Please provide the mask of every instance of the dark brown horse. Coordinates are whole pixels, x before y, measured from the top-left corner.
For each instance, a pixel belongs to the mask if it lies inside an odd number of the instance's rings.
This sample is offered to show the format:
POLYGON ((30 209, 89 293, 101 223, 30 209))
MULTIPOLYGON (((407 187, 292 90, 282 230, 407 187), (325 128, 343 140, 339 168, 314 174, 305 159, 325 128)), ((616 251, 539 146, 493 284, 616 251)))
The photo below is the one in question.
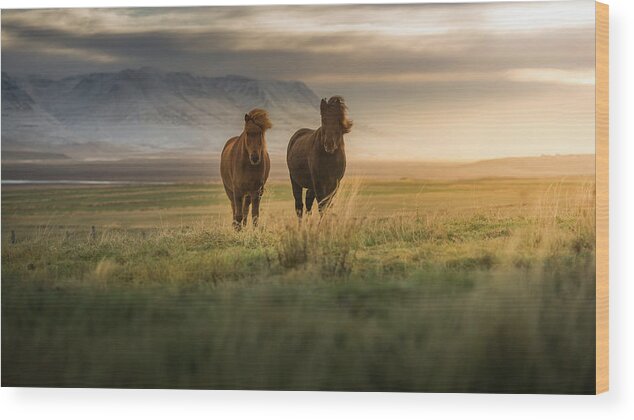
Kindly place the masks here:
POLYGON ((287 163, 289 170, 297 215, 301 218, 303 211, 302 196, 303 188, 307 189, 305 202, 307 212, 311 211, 313 203, 316 197, 320 213, 329 205, 345 173, 346 161, 344 140, 343 135, 350 132, 352 125, 352 121, 348 119, 346 106, 342 97, 334 96, 327 101, 323 98, 320 105, 321 115, 321 127, 315 130, 304 128, 297 131, 290 139, 287 151, 287 163))
POLYGON ((225 145, 221 156, 220 171, 226 193, 231 203, 233 215, 233 223, 235 228, 239 230, 242 224, 246 226, 250 204, 252 208, 252 217, 254 226, 257 226, 260 202, 270 170, 270 159, 266 148, 265 131, 273 127, 265 110, 259 109, 254 109, 245 115, 245 123, 244 130, 240 136, 229 139, 225 145))

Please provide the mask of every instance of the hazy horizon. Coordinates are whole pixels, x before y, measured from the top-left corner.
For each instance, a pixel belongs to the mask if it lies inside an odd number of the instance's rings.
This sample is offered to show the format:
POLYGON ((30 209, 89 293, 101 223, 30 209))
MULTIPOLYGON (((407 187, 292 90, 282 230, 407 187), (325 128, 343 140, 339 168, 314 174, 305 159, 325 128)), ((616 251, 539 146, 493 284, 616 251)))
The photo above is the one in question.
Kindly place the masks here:
POLYGON ((4 10, 2 14, 2 70, 14 75, 38 74, 56 79, 75 74, 116 71, 147 66, 166 71, 181 71, 207 76, 242 75, 253 79, 302 80, 321 98, 339 94, 346 98, 355 127, 346 142, 349 155, 372 159, 471 160, 520 156, 594 154, 594 2, 587 0, 560 2, 377 5, 274 6, 95 9, 4 10))

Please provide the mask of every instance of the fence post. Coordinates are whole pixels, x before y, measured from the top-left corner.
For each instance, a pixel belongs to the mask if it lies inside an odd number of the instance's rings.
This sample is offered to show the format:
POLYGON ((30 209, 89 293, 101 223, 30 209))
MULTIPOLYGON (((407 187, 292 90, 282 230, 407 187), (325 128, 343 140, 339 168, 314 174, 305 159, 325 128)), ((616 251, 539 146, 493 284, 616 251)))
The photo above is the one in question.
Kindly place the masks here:
POLYGON ((96 229, 94 225, 91 228, 91 237, 94 241, 96 238, 96 229))
POLYGON ((15 244, 16 242, 16 238, 15 231, 13 230, 11 230, 11 244, 15 244))

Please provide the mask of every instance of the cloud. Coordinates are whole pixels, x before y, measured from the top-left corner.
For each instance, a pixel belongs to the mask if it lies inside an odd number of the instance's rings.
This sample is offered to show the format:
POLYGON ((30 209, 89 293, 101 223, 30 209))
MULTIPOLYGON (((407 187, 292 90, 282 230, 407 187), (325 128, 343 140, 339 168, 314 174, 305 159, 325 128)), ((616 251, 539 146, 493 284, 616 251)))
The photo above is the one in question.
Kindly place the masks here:
POLYGON ((526 69, 514 69, 507 72, 507 76, 509 80, 521 82, 536 82, 562 84, 583 85, 594 86, 595 80, 595 76, 594 69, 572 70, 567 70, 547 68, 530 68, 526 69))
POLYGON ((125 67, 149 65, 170 70, 185 70, 214 75, 237 73, 254 77, 313 80, 342 83, 366 82, 370 80, 404 82, 413 80, 433 82, 455 75, 457 80, 504 77, 505 72, 529 68, 575 70, 593 68, 594 34, 588 28, 587 15, 567 3, 515 6, 511 4, 450 5, 260 7, 167 8, 163 9, 58 9, 23 11, 5 11, 2 15, 3 60, 7 69, 14 72, 39 72, 36 68, 23 68, 27 53, 42 58, 41 68, 60 74, 92 70, 108 63, 125 67), (551 16, 564 8, 570 13, 566 18, 551 16), (64 69, 64 58, 74 65, 64 69))
POLYGON ((236 74, 263 79, 303 80, 321 96, 344 94, 357 125, 351 136, 351 150, 369 150, 371 142, 379 154, 383 138, 397 138, 410 155, 489 156, 503 150, 505 154, 582 153, 594 151, 594 2, 587 0, 556 2, 382 5, 291 6, 172 8, 5 10, 2 14, 2 69, 18 76, 28 74, 61 77, 80 73, 111 71, 146 66, 213 76, 236 74), (374 140, 363 137, 375 132, 374 140))

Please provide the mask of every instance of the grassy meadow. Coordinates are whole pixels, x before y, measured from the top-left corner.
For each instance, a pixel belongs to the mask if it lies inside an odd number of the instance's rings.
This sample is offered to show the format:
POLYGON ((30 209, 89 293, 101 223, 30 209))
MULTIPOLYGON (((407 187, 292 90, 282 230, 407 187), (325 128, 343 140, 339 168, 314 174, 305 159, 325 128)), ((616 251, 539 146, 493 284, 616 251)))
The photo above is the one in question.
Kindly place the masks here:
POLYGON ((261 208, 261 226, 236 232, 232 228, 229 202, 220 183, 152 185, 27 185, 2 187, 2 386, 121 387, 387 391, 594 393, 595 312, 594 179, 589 177, 558 177, 445 181, 347 179, 329 212, 323 218, 315 213, 299 224, 295 216, 289 182, 269 183, 261 208))

